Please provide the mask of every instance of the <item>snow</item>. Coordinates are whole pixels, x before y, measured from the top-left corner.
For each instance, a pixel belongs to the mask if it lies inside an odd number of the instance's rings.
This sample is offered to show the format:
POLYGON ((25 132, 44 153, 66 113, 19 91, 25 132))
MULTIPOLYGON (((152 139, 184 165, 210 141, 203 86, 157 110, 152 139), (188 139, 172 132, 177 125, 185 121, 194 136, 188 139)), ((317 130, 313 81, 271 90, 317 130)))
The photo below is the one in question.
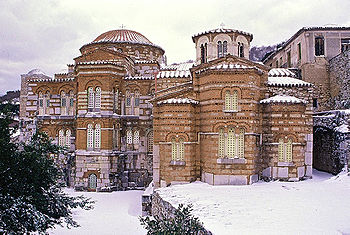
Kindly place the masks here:
POLYGON ((276 76, 277 77, 295 77, 295 73, 294 73, 291 71, 285 68, 273 68, 269 70, 268 75, 270 77, 276 76))
POLYGON ((349 133, 350 132, 349 127, 347 124, 344 124, 340 125, 341 126, 335 128, 336 131, 338 132, 345 133, 349 133))
POLYGON ((332 178, 332 175, 314 170, 314 179, 298 182, 259 182, 253 185, 241 186, 213 186, 200 182, 183 185, 176 185, 156 190, 162 197, 176 207, 181 203, 188 205, 192 204, 194 209, 193 214, 201 220, 206 228, 215 234, 225 235, 232 234, 350 234, 350 228, 350 175, 344 173, 332 178))
POLYGON ((163 101, 160 101, 156 104, 198 104, 199 102, 195 100, 187 98, 170 98, 172 99, 168 99, 163 101))
POLYGON ((284 86, 312 86, 312 84, 292 77, 268 77, 268 85, 272 85, 277 86, 275 85, 284 86))
POLYGON ((263 104, 272 103, 302 103, 306 104, 308 102, 306 101, 292 96, 282 95, 278 95, 265 99, 261 100, 260 103, 265 103, 263 104))
POLYGON ((93 210, 86 211, 81 209, 74 210, 74 218, 81 227, 69 229, 58 226, 56 229, 49 231, 49 234, 59 235, 74 234, 82 234, 87 235, 92 234, 96 235, 115 234, 123 234, 142 235, 146 234, 146 230, 141 226, 138 218, 141 214, 141 196, 144 191, 121 191, 109 193, 83 192, 75 192, 71 189, 67 189, 67 193, 74 196, 81 195, 92 198, 92 200, 96 201, 93 210))

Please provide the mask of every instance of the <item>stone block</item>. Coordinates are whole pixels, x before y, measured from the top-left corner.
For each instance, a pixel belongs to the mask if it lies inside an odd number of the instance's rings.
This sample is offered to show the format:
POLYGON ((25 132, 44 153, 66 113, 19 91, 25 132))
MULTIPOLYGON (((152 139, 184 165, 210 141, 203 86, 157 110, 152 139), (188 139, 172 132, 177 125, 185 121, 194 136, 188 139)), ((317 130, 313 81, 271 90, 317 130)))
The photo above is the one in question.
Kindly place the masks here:
POLYGON ((278 178, 288 178, 288 167, 278 167, 278 178))
POLYGON ((303 165, 302 167, 298 167, 297 170, 298 174, 298 178, 304 177, 305 175, 305 168, 303 165))
POLYGON ((162 180, 160 182, 160 187, 166 187, 167 185, 166 181, 162 180))
POLYGON ((214 175, 214 185, 228 185, 229 183, 229 175, 214 175))
POLYGON ((214 178, 213 174, 204 172, 204 182, 209 184, 211 185, 215 184, 214 183, 213 177, 214 178))
POLYGON ((269 168, 265 168, 262 172, 262 174, 265 178, 266 177, 270 178, 272 175, 272 171, 271 167, 267 167, 269 168))
POLYGON ((76 172, 76 177, 83 177, 84 173, 83 175, 83 172, 76 172))
POLYGON ((306 166, 306 171, 305 176, 310 177, 312 177, 312 166, 306 166))
POLYGON ((255 175, 251 175, 250 178, 249 184, 252 184, 258 182, 259 178, 257 174, 255 175))
MULTIPOLYGON (((246 185, 248 184, 247 179, 247 177, 242 175, 229 175, 228 180, 228 184, 231 185, 246 185)), ((256 178, 257 180, 257 177, 256 178)))
POLYGON ((277 167, 273 167, 272 170, 272 176, 273 178, 277 178, 278 176, 277 172, 278 168, 277 167))
POLYGON ((305 155, 305 165, 311 166, 312 164, 312 152, 306 152, 305 155))
POLYGON ((308 141, 307 143, 306 150, 308 152, 312 152, 313 150, 313 142, 312 141, 308 141))

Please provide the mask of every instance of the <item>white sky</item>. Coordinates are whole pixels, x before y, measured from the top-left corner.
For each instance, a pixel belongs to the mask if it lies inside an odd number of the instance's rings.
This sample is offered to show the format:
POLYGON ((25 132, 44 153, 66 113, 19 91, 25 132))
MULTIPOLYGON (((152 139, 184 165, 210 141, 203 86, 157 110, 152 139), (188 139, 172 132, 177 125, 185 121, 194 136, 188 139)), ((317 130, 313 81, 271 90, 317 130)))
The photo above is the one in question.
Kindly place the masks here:
POLYGON ((164 49, 169 63, 186 61, 195 57, 194 43, 191 38, 196 33, 217 28, 223 22, 226 27, 248 32, 254 35, 252 45, 270 45, 278 43, 289 38, 300 28, 306 26, 323 26, 329 24, 350 25, 350 0, 233 0, 229 1, 219 0, 169 0, 148 1, 134 0, 128 1, 108 0, 0 0, 0 94, 4 94, 8 90, 20 89, 20 74, 24 74, 34 68, 39 68, 49 75, 66 71, 66 64, 73 63, 73 58, 80 55, 79 48, 83 45, 90 42, 104 32, 114 29, 119 29, 122 24, 127 28, 140 32, 151 41, 164 49))

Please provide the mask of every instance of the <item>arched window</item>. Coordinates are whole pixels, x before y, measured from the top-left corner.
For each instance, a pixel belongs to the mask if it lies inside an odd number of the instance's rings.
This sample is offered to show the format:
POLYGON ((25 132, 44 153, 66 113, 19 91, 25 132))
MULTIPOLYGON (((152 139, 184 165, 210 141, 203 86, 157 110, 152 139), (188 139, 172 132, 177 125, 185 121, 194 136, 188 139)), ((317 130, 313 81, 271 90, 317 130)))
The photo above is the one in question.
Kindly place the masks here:
POLYGON ((177 159, 177 144, 175 138, 172 138, 171 144, 172 146, 172 160, 176 161, 177 159))
POLYGON ((238 111, 238 92, 236 90, 232 91, 232 94, 228 89, 225 93, 225 99, 224 110, 227 111, 234 111, 234 112, 238 111))
POLYGON ((244 158, 244 138, 245 132, 243 128, 240 128, 238 138, 238 157, 240 158, 244 158))
POLYGON ((218 54, 218 58, 222 57, 223 55, 223 51, 222 42, 220 41, 219 40, 217 46, 218 54))
POLYGON ((231 102, 231 95, 230 91, 227 90, 225 93, 225 109, 226 111, 231 110, 232 105, 231 102))
POLYGON ((126 105, 125 103, 126 107, 130 107, 131 105, 131 95, 130 90, 126 90, 126 105))
POLYGON ((231 158, 235 157, 236 144, 235 141, 236 143, 235 134, 235 129, 233 128, 229 128, 228 133, 227 145, 228 147, 227 151, 227 155, 230 159, 231 158))
POLYGON ((203 43, 200 47, 201 53, 201 63, 206 63, 207 61, 207 45, 206 42, 203 46, 203 43))
POLYGON ((221 158, 227 157, 230 158, 244 158, 244 142, 245 130, 244 128, 240 128, 238 133, 236 133, 236 129, 232 127, 227 130, 229 131, 228 132, 226 136, 226 133, 225 135, 224 128, 220 128, 219 131, 218 136, 219 134, 218 143, 218 157, 221 158))
POLYGON ((61 100, 61 115, 65 115, 67 114, 66 111, 67 110, 66 107, 67 109, 66 95, 64 91, 62 91, 60 95, 61 97, 60 96, 61 100))
POLYGON ((95 126, 94 135, 94 148, 96 149, 100 149, 101 145, 101 126, 100 124, 96 124, 95 126))
POLYGON ((96 174, 90 174, 88 178, 88 185, 89 189, 96 189, 97 185, 97 178, 96 174))
POLYGON ((130 129, 128 129, 126 134, 127 140, 127 144, 132 144, 132 130, 130 129))
POLYGON ((45 114, 49 114, 50 100, 50 93, 48 92, 47 91, 44 98, 45 100, 45 114))
POLYGON ((69 113, 67 114, 72 115, 74 114, 74 95, 73 91, 70 91, 69 94, 69 113))
POLYGON ((219 156, 221 158, 225 157, 225 139, 224 130, 225 129, 221 128, 219 130, 219 138, 218 143, 219 141, 219 148, 218 146, 219 152, 218 154, 219 156))
POLYGON ((94 91, 92 87, 89 87, 88 90, 88 107, 89 109, 93 109, 94 107, 95 100, 93 99, 95 98, 94 91))
POLYGON ((227 41, 224 41, 223 44, 222 48, 222 52, 223 56, 226 56, 227 54, 227 41))
POLYGON ((94 137, 94 132, 92 124, 88 124, 87 129, 87 148, 89 149, 93 149, 94 145, 93 141, 94 137))
POLYGON ((292 139, 289 138, 285 144, 283 137, 279 139, 278 152, 278 161, 281 162, 292 162, 292 139))
POLYGON ((69 149, 71 146, 71 138, 70 140, 71 136, 71 130, 67 129, 69 130, 66 130, 65 142, 65 146, 69 149))
POLYGON ((100 87, 96 87, 95 92, 95 108, 100 109, 101 107, 101 89, 100 87))
POLYGON ((59 146, 63 146, 61 147, 65 146, 65 141, 64 130, 62 129, 60 130, 59 131, 59 135, 58 140, 59 146))
POLYGON ((318 56, 323 56, 324 54, 324 38, 322 36, 319 36, 315 37, 315 55, 318 56))
POLYGON ((40 92, 39 93, 38 107, 39 115, 43 115, 44 114, 43 110, 44 110, 43 106, 44 108, 44 101, 43 94, 44 93, 40 92))
POLYGON ((244 44, 242 42, 238 42, 238 56, 242 58, 244 57, 244 44))
POLYGON ((133 143, 135 144, 139 144, 139 130, 135 130, 134 133, 133 143))
POLYGON ((182 138, 179 139, 178 148, 178 160, 183 161, 184 159, 184 139, 182 138))
POLYGON ((119 142, 119 129, 118 125, 114 124, 113 127, 113 148, 118 148, 119 142))
POLYGON ((116 88, 115 87, 113 91, 114 97, 113 103, 114 111, 115 112, 117 112, 119 103, 119 90, 116 88))
POLYGON ((153 132, 152 130, 148 133, 147 140, 147 152, 149 153, 153 153, 153 132))
POLYGON ((134 104, 135 102, 135 107, 138 107, 140 103, 140 91, 139 90, 135 90, 135 97, 134 104))

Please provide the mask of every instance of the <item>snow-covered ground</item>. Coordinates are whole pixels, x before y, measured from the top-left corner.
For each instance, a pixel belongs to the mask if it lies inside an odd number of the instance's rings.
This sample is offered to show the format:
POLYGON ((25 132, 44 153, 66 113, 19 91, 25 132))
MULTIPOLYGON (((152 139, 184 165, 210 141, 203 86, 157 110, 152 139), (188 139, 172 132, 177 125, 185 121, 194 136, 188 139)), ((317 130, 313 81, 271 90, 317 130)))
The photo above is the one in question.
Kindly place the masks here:
POLYGON ((199 182, 183 185, 177 185, 157 190, 161 196, 169 202, 176 206, 181 203, 186 204, 192 204, 194 209, 193 214, 198 217, 204 224, 206 228, 216 234, 320 234, 350 234, 350 176, 344 174, 334 177, 326 173, 314 171, 314 179, 298 182, 261 182, 248 186, 211 186, 205 183, 199 182))
MULTIPOLYGON (((350 176, 344 174, 334 177, 330 174, 314 171, 313 179, 300 182, 261 182, 248 186, 212 186, 199 182, 183 185, 177 185, 157 190, 162 197, 176 206, 180 203, 187 204, 193 204, 194 208, 193 214, 203 222, 206 228, 218 235, 233 234, 350 234, 350 176)), ((74 210, 74 217, 81 227, 69 229, 60 227, 48 232, 52 234, 92 234, 96 235, 113 234, 131 235, 146 234, 146 230, 141 227, 138 217, 141 213, 141 199, 142 191, 131 191, 107 193, 75 192, 71 190, 66 191, 73 196, 82 194, 95 200, 95 209, 89 211, 79 210, 74 210)))
POLYGON ((114 235, 125 235, 132 234, 130 235, 146 234, 146 230, 142 228, 138 219, 141 214, 141 196, 144 191, 123 191, 108 193, 84 192, 75 192, 71 189, 67 189, 67 193, 73 196, 82 195, 92 198, 95 202, 93 210, 86 211, 81 209, 74 210, 74 219, 78 222, 81 227, 69 229, 59 226, 54 230, 49 231, 49 234, 62 235, 68 234, 97 235, 105 235, 109 234, 114 235))

